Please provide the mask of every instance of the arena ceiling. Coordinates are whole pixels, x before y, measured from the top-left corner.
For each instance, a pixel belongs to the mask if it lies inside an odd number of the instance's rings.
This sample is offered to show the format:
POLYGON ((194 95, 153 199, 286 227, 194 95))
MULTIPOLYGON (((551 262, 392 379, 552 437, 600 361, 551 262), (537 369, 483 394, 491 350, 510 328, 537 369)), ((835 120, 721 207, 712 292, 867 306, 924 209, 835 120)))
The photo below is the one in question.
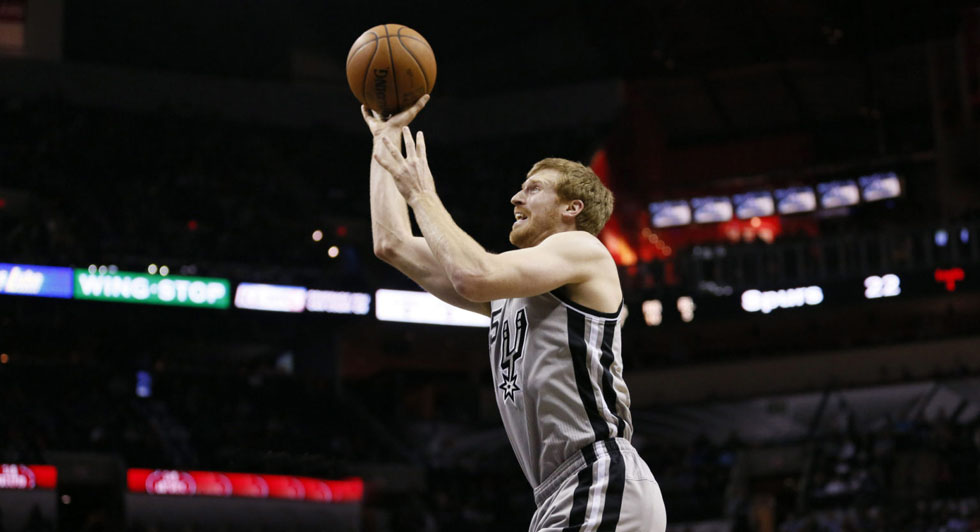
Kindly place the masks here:
POLYGON ((236 78, 345 84, 343 66, 349 46, 362 31, 378 23, 399 22, 419 30, 432 43, 440 67, 435 93, 441 97, 493 99, 499 95, 623 79, 654 107, 668 137, 682 141, 749 136, 886 113, 904 113, 929 107, 927 43, 950 43, 963 24, 966 7, 938 7, 931 2, 756 0, 745 2, 702 0, 596 2, 547 0, 486 5, 430 1, 392 2, 285 0, 242 0, 231 9, 221 0, 177 0, 153 4, 111 0, 66 4, 65 56, 68 61, 108 64, 236 78))

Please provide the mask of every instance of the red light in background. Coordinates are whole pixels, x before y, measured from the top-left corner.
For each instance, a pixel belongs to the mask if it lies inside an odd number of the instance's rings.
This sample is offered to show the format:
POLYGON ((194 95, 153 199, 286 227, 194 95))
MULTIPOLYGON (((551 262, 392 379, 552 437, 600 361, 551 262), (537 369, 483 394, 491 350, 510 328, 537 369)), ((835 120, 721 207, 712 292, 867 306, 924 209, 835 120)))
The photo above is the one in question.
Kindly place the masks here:
POLYGON ((757 239, 770 243, 783 232, 781 220, 778 216, 769 216, 767 217, 754 217, 748 220, 743 220, 735 219, 722 223, 718 225, 718 236, 732 242, 751 242, 757 239))
POLYGON ((0 198, 0 209, 2 209, 6 207, 6 199, 1 197, 0 198))
POLYGON ((611 218, 600 233, 599 238, 610 252, 617 264, 621 266, 631 266, 636 264, 637 260, 637 254, 630 245, 623 232, 617 218, 611 218))
POLYGON ((192 219, 187 222, 187 229, 190 231, 195 231, 197 230, 199 226, 197 221, 193 219, 192 219))
POLYGON ((956 267, 958 268, 944 269, 935 269, 934 278, 936 282, 945 283, 945 287, 947 291, 952 292, 956 290, 956 282, 963 280, 965 277, 964 269, 956 267))
POLYGON ((348 229, 346 225, 341 225, 337 227, 335 232, 337 237, 345 237, 348 233, 348 229))

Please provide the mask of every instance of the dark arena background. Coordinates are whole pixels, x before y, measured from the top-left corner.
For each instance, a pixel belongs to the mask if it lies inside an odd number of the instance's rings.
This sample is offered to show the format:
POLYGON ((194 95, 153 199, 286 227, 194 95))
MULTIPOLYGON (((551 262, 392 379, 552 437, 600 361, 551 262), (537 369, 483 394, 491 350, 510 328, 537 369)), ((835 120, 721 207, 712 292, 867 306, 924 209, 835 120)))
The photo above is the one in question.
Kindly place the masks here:
POLYGON ((980 531, 980 9, 963 2, 781 0, 473 3, 260 0, 0 0, 0 531, 526 531, 535 504, 496 413, 484 321, 440 307, 372 253, 368 191, 371 138, 345 80, 344 63, 350 45, 368 27, 393 21, 418 30, 433 46, 439 69, 432 100, 413 125, 425 131, 438 191, 458 224, 491 251, 505 251, 513 213, 509 200, 535 160, 556 155, 590 164, 617 195, 617 210, 601 237, 618 262, 629 314, 623 329, 625 377, 632 394, 635 443, 662 487, 671 531, 980 531))

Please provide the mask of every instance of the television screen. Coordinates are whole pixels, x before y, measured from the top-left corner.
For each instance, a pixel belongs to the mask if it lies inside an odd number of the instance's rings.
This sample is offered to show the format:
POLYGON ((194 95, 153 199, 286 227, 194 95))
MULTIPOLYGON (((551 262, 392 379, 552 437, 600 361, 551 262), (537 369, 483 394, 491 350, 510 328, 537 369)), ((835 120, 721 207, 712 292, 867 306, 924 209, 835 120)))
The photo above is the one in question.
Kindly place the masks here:
POLYGON ((715 197, 708 197, 692 198, 691 203, 694 221, 698 223, 705 223, 724 222, 730 220, 733 215, 733 209, 731 201, 727 197, 717 196, 715 197))
POLYGON ((781 214, 790 214, 813 211, 816 209, 816 197, 811 187, 803 186, 775 190, 774 194, 777 210, 781 214))
POLYGON ((840 180, 824 183, 818 183, 817 188, 822 208, 832 208, 848 206, 857 204, 860 199, 859 191, 855 180, 840 180))
POLYGON ((671 200, 673 201, 654 202, 649 205, 649 210, 651 217, 651 222, 654 227, 668 227, 689 224, 692 220, 692 213, 690 208, 686 201, 680 200, 671 200))
POLYGON ((757 191, 733 195, 735 216, 740 219, 748 219, 754 217, 770 216, 775 214, 775 204, 771 193, 767 191, 757 191))
POLYGON ((858 180, 863 200, 867 202, 871 202, 900 196, 901 192, 901 183, 899 177, 893 172, 879 173, 861 177, 858 180))

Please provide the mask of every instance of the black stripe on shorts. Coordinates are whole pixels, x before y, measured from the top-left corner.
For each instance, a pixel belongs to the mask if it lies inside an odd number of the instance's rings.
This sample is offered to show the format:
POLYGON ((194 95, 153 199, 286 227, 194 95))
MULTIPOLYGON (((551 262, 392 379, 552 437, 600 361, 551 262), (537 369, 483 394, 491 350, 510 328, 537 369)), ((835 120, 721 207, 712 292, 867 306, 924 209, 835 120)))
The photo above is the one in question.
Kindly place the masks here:
POLYGON ((610 466, 608 485, 606 490, 601 521, 598 528, 598 532, 615 532, 619 521, 625 484, 625 465, 624 458, 618 446, 614 440, 608 440, 604 442, 610 457, 610 466))
POLYGON ((577 476, 577 485, 573 495, 573 502, 569 517, 568 525, 562 529, 562 532, 579 532, 584 523, 588 504, 589 494, 593 481, 592 465, 596 460, 596 455, 592 446, 588 446, 582 450, 585 460, 585 464, 579 472, 577 476))

